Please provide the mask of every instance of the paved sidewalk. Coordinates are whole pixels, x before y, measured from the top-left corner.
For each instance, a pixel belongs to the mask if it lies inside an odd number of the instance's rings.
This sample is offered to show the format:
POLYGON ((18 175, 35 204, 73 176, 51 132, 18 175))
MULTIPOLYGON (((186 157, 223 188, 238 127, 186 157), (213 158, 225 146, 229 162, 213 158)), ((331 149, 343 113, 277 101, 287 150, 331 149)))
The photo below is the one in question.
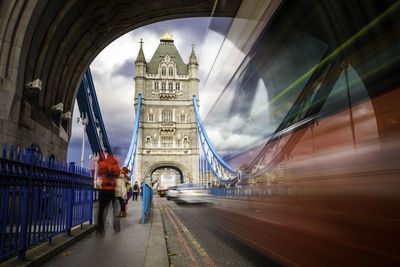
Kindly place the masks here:
MULTIPOLYGON (((45 244, 42 245, 45 250, 47 246, 48 254, 44 253, 43 258, 39 258, 23 263, 19 263, 17 266, 86 266, 94 266, 98 267, 105 266, 143 266, 150 267, 167 266, 169 265, 166 245, 164 235, 164 231, 158 206, 157 198, 154 198, 151 210, 147 219, 143 225, 141 222, 141 215, 142 201, 129 201, 128 205, 127 216, 121 219, 121 228, 120 232, 114 232, 112 225, 112 221, 110 217, 111 211, 106 221, 105 235, 97 235, 93 232, 93 228, 88 226, 86 227, 90 233, 77 242, 61 251, 54 251, 54 246, 58 245, 49 246, 45 244), (44 262, 43 259, 53 257, 44 262)), ((15 258, 13 262, 8 261, 8 264, 16 264, 15 258)))

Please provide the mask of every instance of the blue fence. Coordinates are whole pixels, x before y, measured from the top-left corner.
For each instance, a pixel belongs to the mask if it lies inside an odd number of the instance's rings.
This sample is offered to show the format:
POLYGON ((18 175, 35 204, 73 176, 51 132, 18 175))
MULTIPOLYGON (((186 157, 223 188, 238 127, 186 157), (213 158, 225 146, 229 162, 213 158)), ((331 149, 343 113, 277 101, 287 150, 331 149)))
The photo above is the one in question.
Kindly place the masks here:
POLYGON ((153 196, 153 189, 148 185, 147 185, 144 180, 143 185, 143 193, 142 212, 142 223, 144 223, 145 218, 149 211, 151 204, 151 203, 153 196))
POLYGON ((11 145, 7 158, 7 147, 5 143, 0 160, 0 198, 1 202, 0 213, 0 261, 17 253, 19 260, 24 260, 26 249, 40 242, 47 240, 51 243, 51 237, 65 231, 69 236, 73 227, 88 221, 92 224, 93 196, 93 180, 86 169, 81 168, 73 163, 64 164, 51 158, 45 158, 30 148, 22 150, 18 147, 14 152, 14 147, 11 145))

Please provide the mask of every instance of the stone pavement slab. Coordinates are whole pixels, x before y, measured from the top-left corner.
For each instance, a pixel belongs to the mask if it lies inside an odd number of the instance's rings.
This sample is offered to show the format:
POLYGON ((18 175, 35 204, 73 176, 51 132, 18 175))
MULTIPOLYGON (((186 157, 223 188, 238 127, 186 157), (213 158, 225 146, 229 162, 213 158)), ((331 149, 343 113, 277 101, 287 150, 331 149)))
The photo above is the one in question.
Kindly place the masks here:
POLYGON ((128 205, 127 216, 120 219, 121 223, 121 227, 119 232, 114 231, 112 225, 111 211, 109 211, 106 221, 105 235, 96 235, 96 233, 92 233, 85 238, 73 245, 42 265, 47 267, 56 266, 87 266, 87 265, 99 267, 106 266, 144 266, 145 259, 149 237, 151 223, 141 224, 141 215, 142 201, 129 201, 128 205))

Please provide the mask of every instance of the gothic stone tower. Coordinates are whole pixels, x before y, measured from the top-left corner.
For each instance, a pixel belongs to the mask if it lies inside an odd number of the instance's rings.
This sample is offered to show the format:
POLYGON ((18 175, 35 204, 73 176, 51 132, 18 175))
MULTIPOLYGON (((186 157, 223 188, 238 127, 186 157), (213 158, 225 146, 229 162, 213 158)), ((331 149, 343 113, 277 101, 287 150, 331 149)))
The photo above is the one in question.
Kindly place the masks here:
POLYGON ((138 95, 142 94, 142 102, 136 160, 135 165, 135 180, 144 180, 149 181, 151 174, 156 170, 163 167, 171 167, 179 169, 183 175, 184 182, 198 182, 198 138, 193 103, 193 94, 198 100, 198 64, 193 45, 188 64, 184 63, 175 45, 172 36, 168 31, 162 36, 158 47, 150 61, 146 62, 143 51, 143 42, 140 42, 140 49, 135 63, 136 67, 135 80, 135 111, 137 107, 138 95))

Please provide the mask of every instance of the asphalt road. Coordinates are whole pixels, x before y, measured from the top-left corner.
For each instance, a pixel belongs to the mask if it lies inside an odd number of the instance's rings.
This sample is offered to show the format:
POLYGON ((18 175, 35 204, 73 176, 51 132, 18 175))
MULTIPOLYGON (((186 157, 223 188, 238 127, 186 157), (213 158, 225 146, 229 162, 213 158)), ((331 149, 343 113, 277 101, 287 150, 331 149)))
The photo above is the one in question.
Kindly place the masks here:
POLYGON ((159 198, 161 213, 164 225, 165 235, 167 243, 169 258, 171 266, 179 267, 180 266, 280 266, 245 244, 238 240, 215 224, 207 216, 209 209, 214 209, 213 205, 199 204, 178 204, 171 200, 169 201, 165 198, 159 198))

